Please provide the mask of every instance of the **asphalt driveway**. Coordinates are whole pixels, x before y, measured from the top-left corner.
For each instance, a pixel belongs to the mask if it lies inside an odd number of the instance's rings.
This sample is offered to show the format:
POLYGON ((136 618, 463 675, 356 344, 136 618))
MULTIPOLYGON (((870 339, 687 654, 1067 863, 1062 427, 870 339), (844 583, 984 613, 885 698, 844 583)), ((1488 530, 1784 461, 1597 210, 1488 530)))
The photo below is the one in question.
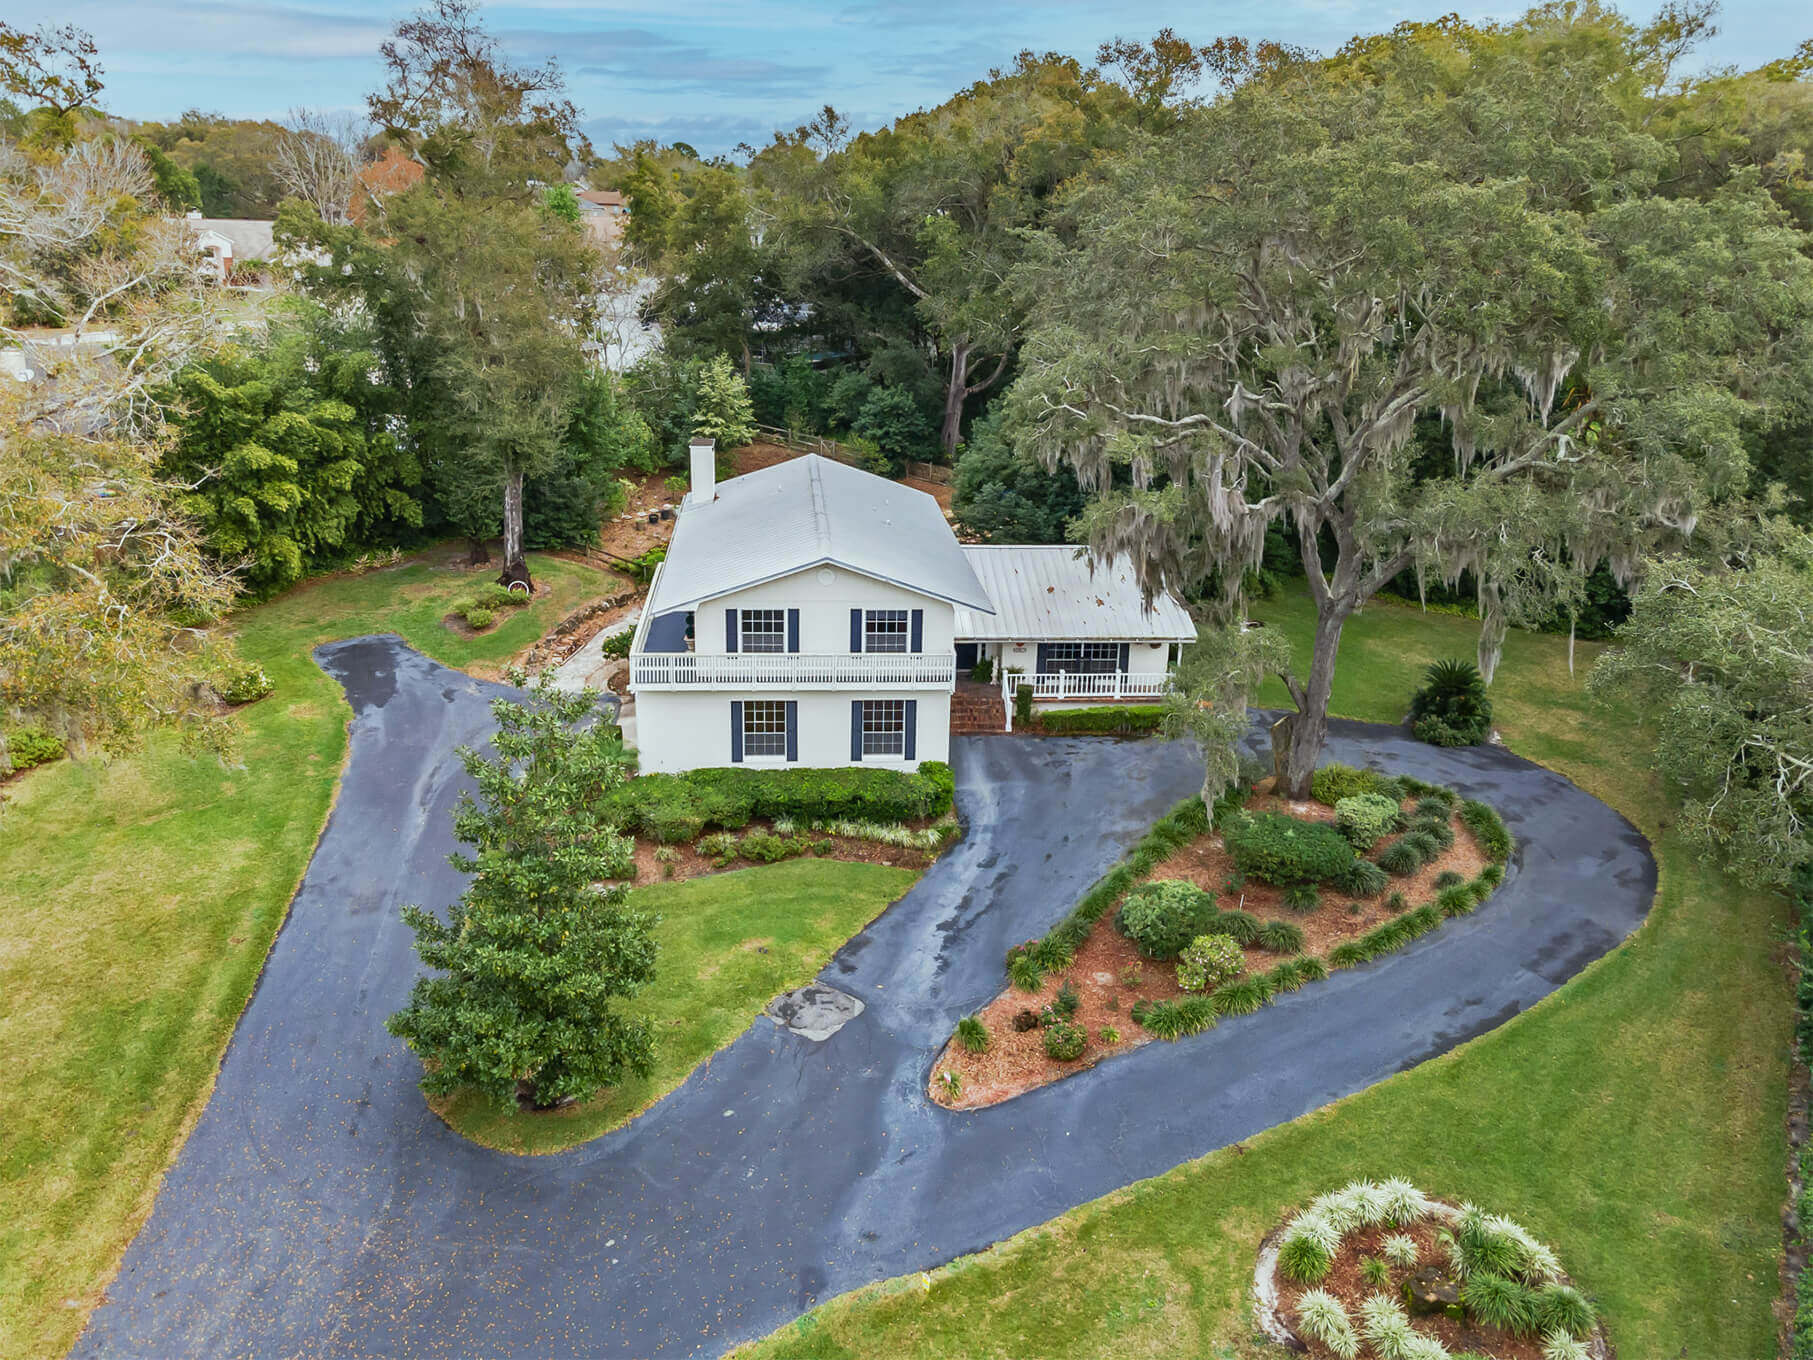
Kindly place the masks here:
POLYGON ((451 807, 465 781, 452 749, 488 735, 491 687, 423 658, 394 638, 360 638, 319 649, 355 709, 350 760, 332 817, 225 1058, 216 1090, 75 1355, 711 1355, 780 1324, 830 1294, 972 1251, 1084 1201, 1352 1093, 1505 1021, 1623 940, 1645 917, 1655 871, 1643 838, 1616 813, 1559 777, 1495 748, 1439 751, 1383 727, 1335 723, 1328 757, 1404 769, 1494 803, 1520 841, 1505 885, 1485 907, 1402 950, 1178 1044, 1155 1044, 991 1110, 951 1115, 924 1099, 925 1073, 954 1022, 996 993, 1006 945, 1043 930, 1168 807, 1197 787, 1200 766, 1181 745, 1089 739, 960 738, 952 754, 969 835, 824 971, 824 980, 863 999, 867 1011, 822 1045, 760 1020, 676 1091, 626 1128, 565 1155, 518 1159, 466 1144, 424 1108, 414 1058, 382 1028, 417 972, 402 903, 448 904, 462 887, 449 865, 451 807))

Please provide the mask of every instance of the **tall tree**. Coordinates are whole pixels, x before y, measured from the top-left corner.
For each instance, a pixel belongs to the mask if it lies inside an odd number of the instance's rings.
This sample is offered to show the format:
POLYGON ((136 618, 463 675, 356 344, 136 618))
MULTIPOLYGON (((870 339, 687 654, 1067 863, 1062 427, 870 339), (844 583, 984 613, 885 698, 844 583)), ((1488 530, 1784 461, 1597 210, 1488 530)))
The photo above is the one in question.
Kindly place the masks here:
POLYGON ((424 1061, 423 1089, 434 1095, 469 1087, 503 1104, 515 1100, 542 1109, 584 1097, 630 1073, 647 1074, 652 1064, 652 1040, 646 1021, 623 1013, 618 1004, 653 978, 656 954, 651 917, 628 906, 626 881, 633 873, 633 844, 592 812, 626 776, 627 760, 615 727, 594 721, 595 693, 560 694, 545 684, 527 703, 494 700, 496 759, 464 747, 459 754, 478 795, 463 795, 455 816, 455 837, 472 850, 449 860, 473 879, 445 920, 416 905, 403 910, 423 962, 437 973, 417 981, 408 1005, 386 1022, 424 1061))
POLYGON ((1660 65, 1663 39, 1597 13, 1549 10, 1510 30, 1426 30, 1277 82, 1252 82, 1091 185, 1022 277, 1037 306, 1015 396, 1031 450, 1070 465, 1098 499, 1082 522, 1096 550, 1131 554, 1148 589, 1237 580, 1259 561, 1268 523, 1293 525, 1318 615, 1310 673, 1286 679, 1297 710, 1282 763, 1290 793, 1304 795, 1321 748, 1342 627, 1355 610, 1401 570, 1480 582, 1483 670, 1490 676, 1505 627, 1579 598, 1587 572, 1604 560, 1627 573, 1645 547, 1678 539, 1746 485, 1743 425, 1806 383, 1813 277, 1804 239, 1754 183, 1735 182, 1704 202, 1664 197, 1658 186, 1672 150, 1647 131, 1626 89, 1660 65))
MULTIPOLYGON (((944 370, 939 443, 947 459, 954 457, 968 400, 994 388, 1007 372, 1017 346, 1022 314, 1006 280, 1021 251, 1021 232, 1042 221, 1059 185, 1123 133, 1125 96, 1115 87, 1104 87, 1071 59, 1022 53, 1011 70, 996 73, 933 110, 914 114, 825 156, 770 156, 771 211, 784 244, 800 253, 808 242, 833 253, 853 246, 857 258, 905 293, 935 338, 944 370)), ((810 151, 810 128, 789 139, 793 148, 810 151)))
POLYGON ((500 488, 504 583, 532 585, 523 551, 523 481, 555 466, 581 373, 599 263, 579 226, 551 208, 535 185, 564 179, 564 169, 583 141, 556 65, 525 69, 504 61, 467 0, 443 0, 401 24, 383 49, 390 82, 369 100, 373 121, 426 167, 421 183, 378 204, 370 230, 393 241, 397 272, 414 295, 410 309, 434 348, 419 367, 445 404, 430 418, 440 445, 429 465, 441 474, 440 498, 481 554, 489 518, 479 516, 486 491, 500 488))
POLYGON ((288 125, 277 139, 272 170, 289 195, 303 200, 328 223, 349 222, 354 195, 358 187, 358 171, 363 162, 367 128, 364 120, 356 115, 298 108, 291 111, 288 125))

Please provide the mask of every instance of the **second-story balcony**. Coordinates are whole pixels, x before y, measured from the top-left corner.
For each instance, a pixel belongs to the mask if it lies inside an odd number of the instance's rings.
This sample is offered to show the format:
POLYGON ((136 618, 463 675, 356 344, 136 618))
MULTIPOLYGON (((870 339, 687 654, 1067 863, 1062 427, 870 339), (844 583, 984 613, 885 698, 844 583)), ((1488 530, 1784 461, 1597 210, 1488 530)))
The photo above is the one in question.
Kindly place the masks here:
POLYGON ((906 654, 702 653, 686 651, 631 653, 631 689, 676 688, 724 688, 831 689, 848 688, 951 689, 956 677, 955 653, 910 653, 906 654))

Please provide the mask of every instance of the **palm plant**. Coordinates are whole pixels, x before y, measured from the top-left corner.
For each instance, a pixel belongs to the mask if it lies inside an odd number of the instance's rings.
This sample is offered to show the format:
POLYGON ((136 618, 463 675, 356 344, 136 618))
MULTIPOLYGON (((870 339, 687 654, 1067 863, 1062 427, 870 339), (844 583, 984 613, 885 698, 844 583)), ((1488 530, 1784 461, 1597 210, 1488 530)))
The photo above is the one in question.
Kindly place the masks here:
POLYGON ((1490 730, 1492 711, 1483 676, 1474 662, 1458 659, 1436 661, 1426 669, 1423 684, 1412 696, 1409 718, 1412 729, 1418 738, 1442 746, 1474 745, 1484 740, 1490 730))

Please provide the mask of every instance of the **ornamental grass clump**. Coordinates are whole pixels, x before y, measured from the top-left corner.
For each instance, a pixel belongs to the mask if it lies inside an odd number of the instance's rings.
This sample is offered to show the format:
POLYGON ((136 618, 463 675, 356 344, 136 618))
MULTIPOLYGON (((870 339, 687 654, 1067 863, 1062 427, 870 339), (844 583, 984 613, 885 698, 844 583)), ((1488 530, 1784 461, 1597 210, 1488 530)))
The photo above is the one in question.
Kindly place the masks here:
POLYGON ((1318 1343, 1343 1360, 1354 1360, 1359 1355, 1360 1341, 1345 1308, 1339 1300, 1325 1290, 1311 1289, 1301 1295, 1296 1304, 1296 1330, 1301 1337, 1318 1343))
POLYGON ((1341 1234, 1323 1215, 1307 1210, 1293 1221, 1280 1243, 1278 1261, 1279 1270, 1288 1278, 1298 1283, 1312 1285, 1320 1283, 1328 1274, 1340 1245, 1341 1234))
POLYGON ((1283 904, 1291 910, 1307 914, 1318 910, 1321 904, 1320 894, 1314 884, 1297 884, 1286 890, 1283 897, 1283 904))
POLYGON ((1533 1334, 1537 1328, 1536 1306, 1533 1291, 1520 1281, 1493 1274, 1478 1273, 1468 1277, 1461 1289, 1461 1301, 1469 1316, 1482 1325, 1521 1336, 1533 1334))
POLYGON ((1216 1009, 1221 1015, 1234 1016, 1250 1014, 1260 1009, 1272 999, 1273 991, 1271 984, 1264 975, 1251 975, 1222 984, 1209 995, 1216 1009))
POLYGON ((1132 1019, 1156 1038, 1168 1041, 1204 1032, 1215 1027, 1219 1018, 1212 995, 1160 1001, 1140 1000, 1131 1010, 1132 1019))
POLYGON ((1244 966, 1244 956, 1238 944, 1226 934, 1197 936, 1181 953, 1176 968, 1177 985, 1184 990, 1198 992, 1215 988, 1238 975, 1244 966))
POLYGON ((1256 943, 1263 929, 1262 923, 1250 913, 1240 910, 1234 910, 1217 914, 1204 924, 1204 933, 1220 934, 1231 938, 1239 944, 1246 945, 1256 943))
POLYGON ((1425 863, 1416 848, 1406 843, 1407 837, 1386 848, 1377 858, 1377 866, 1391 875, 1400 877, 1415 874, 1425 863))
POLYGON ((1377 771, 1362 769, 1336 762, 1332 762, 1315 770, 1311 779, 1311 795, 1317 801, 1329 806, 1337 806, 1342 799, 1361 794, 1381 794, 1392 781, 1377 771))
POLYGON ((1357 897, 1371 898, 1382 892, 1389 885, 1389 874, 1385 869, 1369 860, 1356 859, 1336 885, 1343 891, 1357 897))
POLYGON ((956 1036, 963 1049, 970 1054, 979 1055, 987 1051, 990 1045, 990 1038, 987 1028, 980 1018, 975 1016, 968 1016, 959 1020, 956 1029, 956 1036))
POLYGON ((1426 1219, 1433 1210, 1433 1202, 1414 1184, 1402 1178, 1389 1178, 1379 1183, 1378 1189, 1383 1203, 1383 1222, 1395 1228, 1403 1228, 1426 1219))
POLYGON ((1584 1338, 1590 1334, 1596 1319, 1595 1309, 1578 1290, 1566 1285, 1546 1284, 1534 1292, 1534 1308, 1538 1330, 1547 1335, 1558 1333, 1584 1338))
POLYGON ((1413 1268, 1418 1262, 1420 1254, 1418 1245, 1413 1238, 1405 1234, 1398 1233, 1386 1237, 1381 1244, 1381 1250, 1386 1260, 1400 1268, 1413 1268))
POLYGON ((1590 1352, 1585 1341, 1576 1338, 1564 1332, 1555 1332, 1544 1335, 1542 1354, 1544 1360, 1590 1360, 1590 1352))
POLYGON ((1044 973, 1037 961, 1030 953, 1017 953, 1009 960, 1008 974, 1012 987, 1027 992, 1036 992, 1043 985, 1044 973))
POLYGON ((1360 1268, 1362 1279, 1368 1284, 1378 1288, 1388 1288, 1391 1282, 1390 1266, 1387 1261, 1379 1257, 1367 1256, 1362 1259, 1360 1268))
POLYGON ((1415 1343, 1422 1339, 1413 1329, 1405 1312, 1392 1298, 1374 1293, 1360 1304, 1360 1329, 1373 1352, 1381 1360, 1416 1360, 1415 1343))
POLYGON ((1300 952, 1305 945, 1304 931, 1293 923, 1282 921, 1271 921, 1261 925, 1254 943, 1260 948, 1269 952, 1292 954, 1300 952))

